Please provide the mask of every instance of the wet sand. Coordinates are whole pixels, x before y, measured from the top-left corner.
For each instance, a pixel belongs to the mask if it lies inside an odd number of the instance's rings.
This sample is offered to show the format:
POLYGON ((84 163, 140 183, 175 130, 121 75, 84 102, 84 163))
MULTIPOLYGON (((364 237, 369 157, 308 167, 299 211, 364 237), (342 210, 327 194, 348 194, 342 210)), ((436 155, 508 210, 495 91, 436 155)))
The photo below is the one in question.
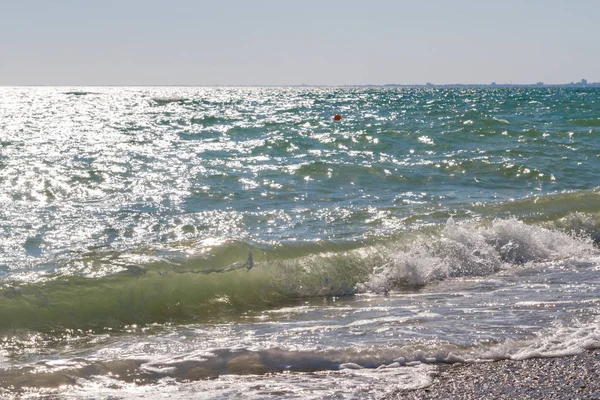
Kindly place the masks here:
POLYGON ((433 375, 431 386, 422 389, 397 391, 388 397, 392 399, 520 399, 600 399, 600 349, 572 356, 553 358, 537 358, 518 361, 508 360, 471 364, 456 364, 439 366, 433 375))

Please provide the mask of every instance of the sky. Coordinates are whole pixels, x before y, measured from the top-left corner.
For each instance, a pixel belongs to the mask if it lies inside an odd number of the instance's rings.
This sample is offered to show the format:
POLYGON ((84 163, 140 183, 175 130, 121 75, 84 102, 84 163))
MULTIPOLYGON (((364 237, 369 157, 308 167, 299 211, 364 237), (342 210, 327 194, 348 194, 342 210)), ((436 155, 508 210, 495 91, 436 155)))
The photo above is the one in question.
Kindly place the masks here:
POLYGON ((0 85, 319 85, 492 83, 567 83, 584 79, 600 83, 600 0, 248 0, 0 0, 0 85))

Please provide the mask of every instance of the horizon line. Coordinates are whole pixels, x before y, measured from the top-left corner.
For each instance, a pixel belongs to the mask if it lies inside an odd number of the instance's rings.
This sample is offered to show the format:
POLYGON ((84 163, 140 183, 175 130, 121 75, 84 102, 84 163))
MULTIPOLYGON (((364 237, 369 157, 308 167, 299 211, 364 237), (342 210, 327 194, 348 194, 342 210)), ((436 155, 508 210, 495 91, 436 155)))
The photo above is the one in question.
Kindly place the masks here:
POLYGON ((531 83, 499 83, 495 82, 487 83, 434 83, 428 82, 424 84, 420 83, 407 84, 401 83, 371 84, 367 83, 363 84, 308 84, 304 83, 296 84, 184 84, 180 83, 156 84, 0 84, 0 87, 562 87, 566 86, 579 87, 600 86, 600 82, 589 82, 584 80, 575 82, 563 83, 545 83, 541 82, 531 83))

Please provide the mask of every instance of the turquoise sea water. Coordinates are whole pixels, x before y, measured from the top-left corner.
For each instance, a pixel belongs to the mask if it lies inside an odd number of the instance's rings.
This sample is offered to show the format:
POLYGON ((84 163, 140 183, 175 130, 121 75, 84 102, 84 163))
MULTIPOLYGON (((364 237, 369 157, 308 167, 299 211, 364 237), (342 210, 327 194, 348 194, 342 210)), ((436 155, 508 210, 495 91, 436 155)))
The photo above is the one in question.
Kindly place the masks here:
POLYGON ((158 393, 181 398, 278 397, 296 398, 379 397, 393 390, 427 385, 436 363, 562 355, 600 346, 599 326, 600 252, 600 89, 588 88, 542 88, 100 87, 96 88, 0 87, 0 394, 8 396, 61 396, 73 398, 136 398, 158 393))

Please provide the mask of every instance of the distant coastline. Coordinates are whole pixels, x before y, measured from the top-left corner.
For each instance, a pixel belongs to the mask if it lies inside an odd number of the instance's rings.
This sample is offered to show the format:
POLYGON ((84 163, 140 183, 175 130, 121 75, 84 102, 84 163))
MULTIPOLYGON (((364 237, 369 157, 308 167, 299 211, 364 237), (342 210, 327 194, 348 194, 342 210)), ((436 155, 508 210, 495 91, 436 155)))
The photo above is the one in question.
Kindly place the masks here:
POLYGON ((580 80, 582 81, 558 84, 546 84, 543 82, 539 82, 532 84, 527 84, 499 83, 493 82, 489 84, 434 84, 429 82, 425 84, 410 85, 400 84, 385 84, 384 87, 489 87, 512 88, 517 88, 521 87, 525 88, 538 87, 551 87, 577 88, 600 87, 600 82, 589 82, 585 79, 580 80))

